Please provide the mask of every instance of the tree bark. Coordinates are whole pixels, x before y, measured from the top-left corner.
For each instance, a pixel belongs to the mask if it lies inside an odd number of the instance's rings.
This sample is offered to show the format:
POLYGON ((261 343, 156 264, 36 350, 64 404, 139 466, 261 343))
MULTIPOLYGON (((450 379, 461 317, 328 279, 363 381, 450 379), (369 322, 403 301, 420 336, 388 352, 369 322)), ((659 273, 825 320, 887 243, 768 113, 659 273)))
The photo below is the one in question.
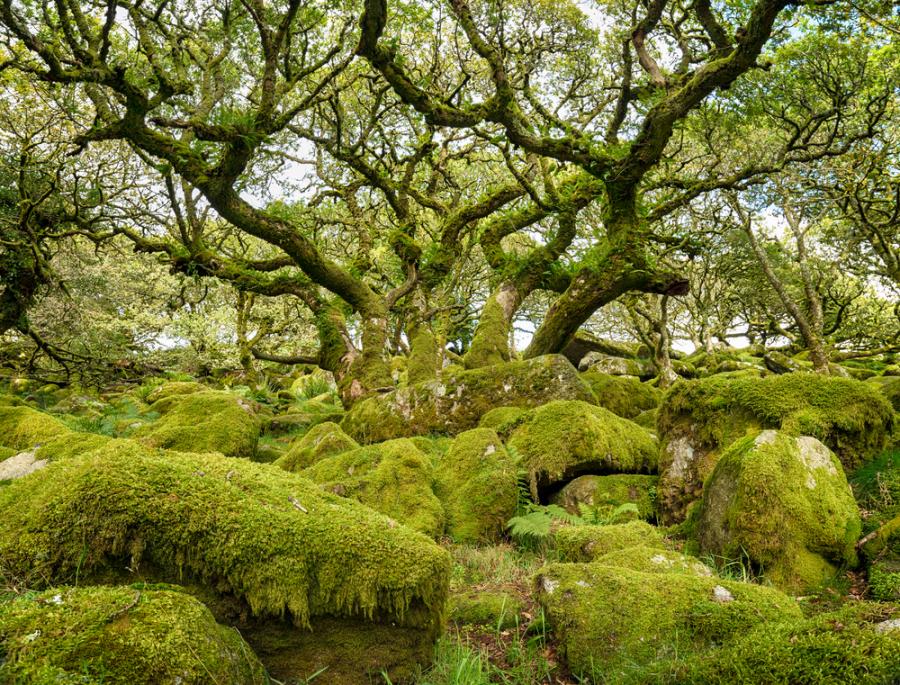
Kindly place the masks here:
POLYGON ((521 292, 514 282, 506 281, 494 290, 489 296, 482 310, 472 343, 464 358, 465 368, 477 368, 510 361, 510 334, 514 317, 523 299, 521 292))

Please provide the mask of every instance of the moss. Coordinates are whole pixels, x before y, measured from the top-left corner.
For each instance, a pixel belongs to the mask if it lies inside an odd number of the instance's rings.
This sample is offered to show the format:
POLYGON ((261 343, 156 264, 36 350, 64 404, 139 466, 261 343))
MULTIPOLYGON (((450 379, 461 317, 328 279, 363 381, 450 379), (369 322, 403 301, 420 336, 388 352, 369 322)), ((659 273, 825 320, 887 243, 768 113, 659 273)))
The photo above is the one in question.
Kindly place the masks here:
POLYGON ((900 514, 884 523, 872 533, 870 538, 865 544, 863 550, 867 557, 871 559, 875 559, 887 554, 892 553, 900 557, 900 514))
POLYGON ((440 502, 432 491, 433 467, 431 460, 408 439, 397 439, 341 453, 319 462, 299 473, 321 485, 324 489, 342 496, 354 498, 404 525, 433 537, 439 537, 444 529, 444 513, 440 502))
POLYGON ((315 622, 312 633, 297 631, 286 631, 272 621, 250 623, 239 627, 276 682, 321 685, 357 685, 382 682, 403 683, 415 682, 414 677, 432 660, 437 633, 429 633, 413 627, 386 622, 363 623, 337 618, 322 618, 315 622))
POLYGON ((601 406, 624 418, 633 419, 646 410, 652 410, 658 406, 662 393, 656 388, 633 377, 625 376, 617 376, 601 373, 595 370, 591 370, 581 374, 582 378, 588 383, 597 398, 597 403, 601 406))
POLYGON ((666 395, 660 409, 658 426, 661 435, 665 435, 686 417, 697 426, 696 435, 700 444, 723 447, 741 434, 741 430, 734 430, 735 418, 743 417, 763 428, 775 428, 797 435, 808 435, 818 438, 836 453, 847 468, 852 469, 871 458, 884 448, 894 422, 893 412, 885 399, 870 384, 845 378, 825 377, 816 374, 795 373, 763 378, 721 375, 700 380, 679 382, 666 395))
POLYGON ((870 593, 874 599, 883 601, 900 602, 900 556, 896 556, 874 562, 869 569, 868 579, 870 593))
POLYGON ((407 383, 415 383, 429 381, 435 379, 440 368, 441 359, 436 339, 432 331, 426 326, 422 325, 418 327, 410 342, 410 353, 407 368, 407 383))
POLYGON ((293 397, 299 397, 312 398, 314 396, 336 391, 336 386, 333 376, 330 372, 320 369, 313 369, 308 373, 300 376, 293 381, 290 386, 290 392, 293 397))
POLYGON ((533 495, 537 495, 537 490, 587 472, 624 473, 653 473, 657 467, 657 445, 655 439, 645 430, 605 409, 580 401, 559 400, 550 402, 532 411, 513 432, 507 444, 519 454, 531 480, 533 495))
POLYGON ((445 436, 417 436, 410 439, 413 444, 422 452, 428 456, 431 460, 434 463, 448 451, 453 440, 445 436))
POLYGON ((36 451, 37 458, 52 461, 71 458, 97 449, 109 443, 113 438, 98 434, 75 432, 71 432, 51 439, 42 444, 36 451))
POLYGON ((338 425, 332 422, 325 422, 317 425, 304 435, 292 442, 287 452, 275 461, 275 465, 287 471, 296 472, 308 467, 327 457, 358 448, 359 444, 343 432, 338 425))
POLYGON ((180 591, 132 587, 102 587, 58 588, 38 594, 31 594, 0 604, 0 643, 5 656, 0 671, 0 681, 21 683, 95 682, 110 685, 184 685, 214 682, 248 685, 268 682, 262 665, 236 630, 218 624, 205 606, 193 597, 180 591))
POLYGON ((435 493, 444 505, 447 518, 447 532, 456 542, 480 543, 497 541, 502 535, 506 522, 515 514, 517 502, 517 473, 516 464, 503 445, 495 431, 487 428, 479 428, 462 433, 455 438, 446 454, 438 459, 435 471, 435 493))
POLYGON ((504 314, 503 307, 496 296, 491 296, 487 300, 481 312, 475 334, 470 347, 464 358, 466 368, 473 369, 486 367, 504 363, 510 361, 509 339, 510 325, 508 318, 504 314))
POLYGON ((565 526, 553 532, 551 541, 561 561, 582 562, 592 561, 617 550, 641 546, 657 549, 665 549, 662 536, 656 528, 642 521, 635 521, 624 524, 565 526))
POLYGON ((891 618, 899 616, 896 609, 877 604, 859 603, 836 612, 823 614, 809 619, 795 619, 759 625, 719 649, 689 659, 685 662, 675 661, 669 668, 661 669, 657 681, 713 685, 755 685, 759 683, 852 683, 856 685, 885 685, 895 682, 900 669, 900 626, 889 629, 891 618))
POLYGON ((650 431, 655 433, 658 419, 658 409, 648 409, 637 415, 633 420, 636 424, 650 431))
POLYGON ((850 475, 849 480, 858 504, 863 513, 863 532, 867 534, 878 528, 894 517, 900 515, 900 449, 889 449, 850 475))
POLYGON ((54 437, 69 433, 69 429, 60 421, 51 415, 23 406, 5 407, 0 405, 0 444, 5 447, 14 449, 18 451, 29 449, 54 437))
POLYGON ((162 383, 147 394, 146 401, 150 404, 169 397, 175 397, 200 392, 209 391, 208 387, 200 383, 192 381, 172 381, 162 383))
POLYGON ((404 625, 429 626, 438 621, 447 590, 450 557, 427 539, 354 502, 325 493, 311 482, 264 465, 212 455, 158 453, 132 441, 120 440, 88 454, 52 463, 32 477, 14 482, 0 492, 0 554, 9 577, 24 581, 61 583, 102 573, 139 573, 142 566, 156 566, 184 579, 191 579, 246 603, 250 615, 265 617, 289 617, 298 625, 307 626, 312 618, 323 615, 368 618, 383 614, 404 625), (427 611, 415 613, 416 605, 427 611))
POLYGON ((667 525, 683 521, 689 504, 701 498, 703 485, 725 448, 736 440, 765 428, 780 429, 795 435, 810 435, 818 438, 838 453, 843 465, 850 470, 870 459, 882 449, 892 428, 893 418, 890 408, 870 384, 843 378, 829 378, 803 373, 759 378, 740 373, 721 375, 700 380, 679 382, 667 393, 660 407, 657 426, 661 438, 659 504, 660 520, 667 525))
POLYGON ((891 404, 895 412, 900 412, 900 377, 894 376, 883 376, 872 378, 867 382, 879 390, 891 404))
POLYGON ((821 442, 809 437, 796 438, 776 431, 764 432, 739 440, 726 450, 706 484, 698 516, 696 533, 701 551, 726 560, 747 560, 771 582, 782 588, 798 591, 821 585, 831 579, 840 565, 854 566, 857 561, 855 548, 861 529, 859 513, 838 460, 821 442))
POLYGON ((436 381, 415 384, 356 403, 343 419, 341 426, 350 436, 362 443, 380 442, 391 438, 435 434, 455 434, 476 427, 482 416, 495 407, 507 405, 529 408, 541 405, 553 399, 570 399, 594 402, 593 394, 568 361, 560 355, 549 355, 544 357, 469 370, 447 367, 436 381))
POLYGON ((595 559, 596 563, 648 573, 683 573, 705 577, 711 577, 715 575, 711 569, 696 558, 682 554, 678 552, 659 548, 654 546, 639 545, 616 550, 600 556, 595 559))
POLYGON ((514 627, 519 624, 519 614, 524 607, 519 597, 512 593, 499 590, 474 590, 463 593, 451 595, 448 606, 449 619, 460 626, 486 626, 498 631, 514 627))
POLYGON ((493 429, 502 437, 508 437, 509 433, 516 427, 527 414, 527 410, 520 407, 503 406, 492 409, 483 415, 479 423, 479 427, 493 429))
POLYGON ((252 457, 255 452, 260 429, 259 421, 248 403, 229 393, 216 391, 206 391, 166 397, 154 403, 151 408, 161 414, 160 419, 140 427, 131 435, 151 446, 186 452, 208 452, 217 451, 227 456, 252 457))
POLYGON ((3 461, 16 454, 20 451, 13 448, 9 448, 0 446, 0 461, 3 461))
POLYGON ((658 477, 646 475, 614 474, 605 476, 587 475, 579 477, 570 482, 551 498, 551 502, 558 504, 574 515, 580 515, 582 506, 587 507, 605 516, 611 515, 619 505, 630 503, 637 506, 638 512, 626 512, 625 517, 632 518, 653 519, 655 515, 655 500, 658 477))
POLYGON ((265 424, 265 434, 277 436, 287 434, 301 435, 322 423, 328 422, 339 423, 345 414, 343 409, 331 403, 313 399, 303 402, 297 410, 271 417, 265 424))
POLYGON ((590 352, 580 361, 579 368, 598 375, 609 375, 623 377, 630 377, 634 379, 648 379, 653 376, 654 368, 649 361, 608 355, 598 352, 590 352))
POLYGON ((640 672, 674 656, 699 652, 743 634, 756 625, 778 620, 802 618, 801 611, 795 602, 777 589, 683 573, 648 573, 596 563, 586 564, 548 564, 536 577, 537 594, 559 643, 560 654, 574 673, 618 683, 639 676, 640 672))

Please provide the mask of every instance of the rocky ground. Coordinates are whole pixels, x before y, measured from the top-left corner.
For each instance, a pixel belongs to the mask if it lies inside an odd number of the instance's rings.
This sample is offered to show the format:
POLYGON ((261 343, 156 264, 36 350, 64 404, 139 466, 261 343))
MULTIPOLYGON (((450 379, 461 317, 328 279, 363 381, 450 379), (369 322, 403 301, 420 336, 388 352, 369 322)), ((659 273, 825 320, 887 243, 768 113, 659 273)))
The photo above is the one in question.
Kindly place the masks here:
POLYGON ((408 384, 399 368, 398 389, 342 408, 328 374, 303 369, 260 380, 150 377, 141 384, 88 391, 13 379, 0 397, 0 642, 0 681, 14 683, 460 683, 891 683, 900 681, 900 467, 896 427, 900 380, 894 367, 849 367, 827 378, 805 372, 804 360, 763 359, 741 352, 679 359, 680 381, 664 393, 646 376, 643 359, 591 353, 576 367, 560 355, 472 370, 450 367, 435 379, 408 384))

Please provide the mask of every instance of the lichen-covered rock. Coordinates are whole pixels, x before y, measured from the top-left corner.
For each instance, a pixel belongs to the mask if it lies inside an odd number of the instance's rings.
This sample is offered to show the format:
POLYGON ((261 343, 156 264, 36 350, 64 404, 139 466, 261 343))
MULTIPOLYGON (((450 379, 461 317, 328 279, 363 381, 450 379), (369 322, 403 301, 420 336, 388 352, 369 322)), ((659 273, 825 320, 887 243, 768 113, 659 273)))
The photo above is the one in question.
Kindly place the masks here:
POLYGON ((581 515, 582 506, 605 515, 611 515, 619 506, 630 503, 637 507, 638 512, 626 512, 621 515, 623 519, 638 518, 649 520, 655 517, 654 506, 658 477, 650 475, 615 474, 606 476, 590 475, 580 476, 567 484, 551 497, 551 502, 560 505, 572 514, 581 515))
POLYGON ((616 376, 599 372, 595 368, 581 374, 582 378, 588 383, 597 398, 597 404, 624 418, 633 419, 643 412, 657 407, 662 396, 661 391, 648 383, 643 383, 636 378, 628 376, 616 376))
POLYGON ((760 683, 802 683, 817 685, 852 683, 856 685, 887 685, 895 683, 900 672, 900 612, 890 606, 868 603, 856 603, 835 612, 821 614, 807 619, 793 619, 757 625, 744 635, 739 635, 718 649, 685 658, 681 655, 644 682, 671 682, 710 685, 756 685, 760 683))
POLYGON ((552 532, 551 543, 556 550, 560 561, 579 562, 594 561, 612 552, 640 546, 650 548, 664 550, 665 546, 663 538, 656 528, 642 521, 634 521, 624 524, 564 526, 552 532))
POLYGON ((604 409, 582 401, 556 400, 533 410, 520 423, 510 436, 507 443, 520 457, 522 466, 528 473, 535 498, 539 489, 563 482, 585 473, 655 473, 657 466, 657 442, 645 429, 604 409))
POLYGON ((594 351, 586 354, 579 363, 579 370, 615 376, 624 376, 643 379, 651 379, 655 373, 653 367, 649 360, 614 356, 594 351))
POLYGON ((596 563, 648 573, 685 573, 705 577, 711 577, 715 575, 711 569, 696 558, 674 551, 646 545, 640 545, 616 550, 595 558, 596 563))
POLYGON ((299 473, 321 485, 323 489, 341 496, 353 498, 392 518, 399 523, 432 537, 439 537, 444 529, 444 509, 432 489, 434 470, 432 462, 408 439, 401 438, 340 453, 320 461, 299 473))
POLYGON ((487 626, 495 630, 503 630, 514 627, 518 624, 520 612, 524 609, 521 599, 513 593, 500 590, 472 590, 464 593, 451 594, 448 605, 449 619, 458 625, 487 626))
POLYGON ((161 413, 160 418, 135 430, 132 436, 151 446, 185 452, 219 452, 227 456, 251 458, 255 453, 260 430, 260 423, 252 404, 228 392, 216 391, 203 391, 171 395, 158 400, 151 405, 152 410, 161 413))
POLYGON ((393 438, 442 433, 453 435, 478 426, 481 417, 496 406, 535 407, 554 399, 594 401, 593 393, 566 359, 558 355, 549 355, 529 360, 512 362, 468 370, 450 367, 445 368, 437 380, 408 386, 386 394, 369 398, 355 404, 342 421, 341 426, 350 436, 362 443, 379 442, 393 438))
POLYGON ((475 543, 493 542, 501 537, 506 523, 515 513, 517 502, 517 473, 516 464, 500 440, 496 432, 487 428, 477 428, 460 434, 453 440, 448 451, 437 459, 435 473, 435 492, 442 503, 446 513, 448 534, 458 542, 475 543))
POLYGON ((317 425, 301 437, 293 441, 286 453, 275 461, 275 465, 287 471, 296 472, 311 466, 324 458, 355 449, 359 448, 359 444, 343 432, 338 424, 331 422, 325 422, 317 425))
POLYGON ((28 594, 0 603, 0 647, 4 655, 0 670, 0 681, 10 683, 80 683, 116 685, 201 685, 212 682, 233 685, 263 685, 268 682, 263 666, 236 630, 218 624, 208 609, 197 599, 176 589, 153 589, 137 585, 129 587, 62 587, 36 594, 28 594))
POLYGON ((677 382, 665 396, 659 410, 658 433, 662 442, 659 460, 660 476, 658 510, 661 522, 667 525, 684 521, 689 505, 701 497, 703 485, 725 448, 737 439, 766 428, 779 429, 794 435, 809 435, 819 439, 836 452, 845 468, 852 469, 870 459, 884 447, 893 427, 894 417, 890 406, 871 384, 844 378, 824 377, 816 374, 800 373, 759 378, 742 373, 719 375, 699 380, 677 382))
POLYGON ((672 657, 711 648, 745 632, 754 626, 772 621, 802 618, 802 613, 794 601, 774 588, 685 573, 648 573, 596 563, 584 564, 560 563, 547 565, 536 576, 537 597, 545 612, 558 643, 560 654, 574 674, 586 676, 596 682, 621 682, 672 657))
POLYGON ((0 406, 0 445, 17 450, 27 450, 52 438, 70 432, 69 428, 56 418, 48 414, 23 406, 0 406))
POLYGON ((237 627, 273 676, 281 680, 303 679, 326 667, 316 682, 354 685, 385 668, 393 680, 411 675, 418 663, 427 663, 439 630, 449 582, 450 555, 424 537, 355 502, 325 493, 313 482, 268 466, 220 456, 155 451, 132 441, 120 440, 81 456, 55 461, 40 471, 0 489, 0 557, 7 579, 38 584, 150 581, 179 582, 209 606, 218 621, 237 627))
POLYGON ((815 587, 831 579, 840 565, 856 565, 855 545, 862 531, 859 513, 838 458, 822 443, 810 436, 794 437, 777 431, 767 430, 734 443, 723 455, 706 484, 697 518, 695 531, 700 550, 720 559, 748 560, 777 586, 794 591, 815 587))

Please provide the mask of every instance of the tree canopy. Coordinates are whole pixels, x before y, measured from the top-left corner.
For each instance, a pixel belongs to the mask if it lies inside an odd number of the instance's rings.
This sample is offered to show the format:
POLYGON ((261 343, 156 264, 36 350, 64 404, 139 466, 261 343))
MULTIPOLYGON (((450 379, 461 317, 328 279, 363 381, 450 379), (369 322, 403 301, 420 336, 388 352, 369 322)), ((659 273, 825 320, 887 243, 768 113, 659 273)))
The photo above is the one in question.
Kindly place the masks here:
POLYGON ((888 3, 672 0, 594 2, 331 0, 75 1, 4 0, 0 6, 0 177, 0 330, 10 363, 43 363, 56 370, 189 349, 192 364, 252 367, 256 361, 313 363, 335 374, 345 404, 393 387, 390 356, 416 355, 423 380, 448 361, 471 367, 564 351, 579 330, 649 344, 661 379, 672 378, 671 355, 678 340, 707 351, 736 339, 808 353, 815 369, 828 374, 830 359, 897 352, 898 226, 898 22, 888 3))

